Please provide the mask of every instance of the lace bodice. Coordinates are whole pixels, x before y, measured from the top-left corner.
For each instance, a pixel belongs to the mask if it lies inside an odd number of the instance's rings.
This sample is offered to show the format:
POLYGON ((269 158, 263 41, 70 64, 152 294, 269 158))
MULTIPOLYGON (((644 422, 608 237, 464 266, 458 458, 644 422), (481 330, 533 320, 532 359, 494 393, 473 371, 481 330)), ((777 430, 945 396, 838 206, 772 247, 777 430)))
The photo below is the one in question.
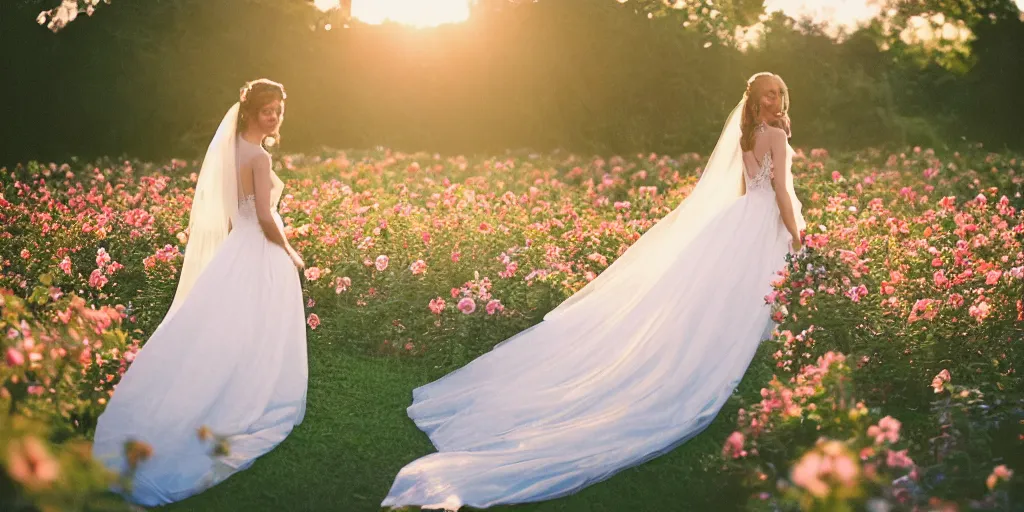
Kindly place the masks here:
MULTIPOLYGON (((255 194, 245 194, 239 182, 239 193, 237 217, 239 221, 247 221, 256 222, 255 194)), ((249 162, 261 152, 266 152, 263 148, 240 137, 237 147, 236 172, 240 173, 244 166, 242 162, 249 162)), ((279 201, 283 193, 284 187, 283 181, 271 169, 271 183, 270 204, 272 212, 276 212, 279 201)))
POLYGON ((758 171, 754 177, 750 177, 748 173, 744 170, 744 176, 746 187, 748 193, 755 191, 773 191, 772 184, 772 180, 774 176, 774 163, 772 158, 771 151, 767 151, 762 158, 759 166, 758 171))

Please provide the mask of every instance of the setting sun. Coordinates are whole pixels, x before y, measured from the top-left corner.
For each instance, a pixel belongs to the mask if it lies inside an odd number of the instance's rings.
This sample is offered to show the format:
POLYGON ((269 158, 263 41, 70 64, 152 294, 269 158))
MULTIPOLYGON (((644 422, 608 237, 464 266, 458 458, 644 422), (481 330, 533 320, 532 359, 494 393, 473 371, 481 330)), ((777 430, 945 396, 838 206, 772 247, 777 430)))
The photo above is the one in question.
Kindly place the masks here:
POLYGON ((470 13, 469 0, 353 0, 351 10, 352 17, 369 24, 377 24, 389 21, 419 27, 427 27, 466 21, 470 13))

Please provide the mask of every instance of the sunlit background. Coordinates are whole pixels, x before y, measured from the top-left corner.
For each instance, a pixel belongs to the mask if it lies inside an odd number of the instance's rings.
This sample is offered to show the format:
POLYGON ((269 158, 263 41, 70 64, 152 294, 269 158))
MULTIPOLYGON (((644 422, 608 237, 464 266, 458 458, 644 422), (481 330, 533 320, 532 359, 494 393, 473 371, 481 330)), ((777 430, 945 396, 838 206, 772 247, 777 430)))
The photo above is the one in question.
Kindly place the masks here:
POLYGON ((352 16, 364 22, 373 24, 389 21, 416 26, 435 26, 447 23, 454 23, 467 20, 470 12, 470 0, 352 0, 352 16))
MULTIPOLYGON (((377 24, 389 21, 419 27, 427 27, 459 22, 467 20, 470 14, 470 5, 474 0, 352 0, 351 15, 364 23, 377 24)), ((817 22, 850 29, 855 28, 858 24, 874 17, 879 14, 881 8, 878 0, 765 0, 765 8, 768 13, 780 11, 794 18, 808 17, 817 22)), ((314 0, 318 8, 325 10, 338 7, 340 0, 314 0)), ((1024 10, 1024 0, 1014 0, 1018 7, 1024 10)))
POLYGON ((28 78, 5 112, 17 130, 0 139, 0 158, 18 159, 127 153, 160 159, 204 150, 215 113, 241 81, 264 75, 288 84, 290 97, 286 141, 287 151, 313 151, 323 147, 387 147, 455 154, 503 151, 510 147, 544 151, 555 148, 592 153, 644 150, 674 153, 706 150, 721 129, 721 115, 734 104, 736 91, 748 74, 767 69, 782 74, 794 96, 792 113, 799 143, 837 149, 904 143, 937 144, 966 140, 1018 148, 1024 76, 1024 16, 1014 7, 1024 0, 964 0, 916 3, 901 12, 887 10, 903 0, 672 0, 678 10, 657 9, 660 0, 466 0, 311 0, 296 3, 241 0, 150 2, 137 10, 100 2, 97 16, 79 16, 66 35, 38 31, 36 1, 7 1, 21 16, 0 16, 0 33, 19 44, 11 65, 28 78), (131 68, 135 85, 115 85, 110 77, 131 68), (255 52, 251 46, 251 27, 258 27, 267 43, 255 52), (809 28, 782 18, 804 19, 845 29, 809 28), (244 16, 230 29, 218 23, 247 5, 244 16), (82 136, 83 127, 104 126, 96 135, 82 136), (857 25, 871 22, 879 29, 857 33, 857 25), (38 104, 41 89, 55 101, 38 104), (232 65, 223 65, 223 55, 232 55, 232 65))
MULTIPOLYGON (((471 0, 352 0, 351 7, 351 16, 367 24, 378 24, 386 22, 392 22, 419 27, 427 27, 445 24, 462 22, 469 18, 471 0)), ((315 0, 316 6, 322 10, 328 10, 339 6, 339 0, 315 0)))

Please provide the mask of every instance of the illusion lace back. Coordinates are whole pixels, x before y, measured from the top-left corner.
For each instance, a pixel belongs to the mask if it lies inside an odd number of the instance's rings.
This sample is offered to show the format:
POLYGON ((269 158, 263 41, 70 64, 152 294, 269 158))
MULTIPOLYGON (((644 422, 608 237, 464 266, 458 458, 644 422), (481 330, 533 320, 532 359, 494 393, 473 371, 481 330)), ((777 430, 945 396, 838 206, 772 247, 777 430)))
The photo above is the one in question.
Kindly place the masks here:
MULTIPOLYGON (((307 380, 306 330, 301 287, 297 271, 286 251, 266 238, 257 219, 253 191, 240 186, 237 212, 232 217, 231 231, 175 314, 163 322, 148 340, 122 378, 98 422, 93 449, 95 457, 116 473, 127 469, 123 443, 132 439, 152 446, 152 457, 138 465, 129 499, 141 505, 154 506, 177 501, 197 493, 250 466, 260 456, 277 446, 304 417, 307 380), (196 435, 201 426, 228 441, 228 455, 214 456, 214 440, 196 435)), ((275 223, 284 225, 275 209, 284 187, 280 179, 272 175, 271 202, 275 223)), ((262 149, 239 138, 238 162, 262 149)))
POLYGON ((774 177, 774 166, 771 151, 767 151, 761 159, 757 172, 752 179, 748 173, 744 172, 744 176, 747 193, 762 192, 773 192, 772 181, 774 177))
POLYGON ((482 508, 496 505, 540 501, 570 494, 668 451, 707 428, 743 376, 770 322, 770 309, 765 300, 777 271, 783 268, 790 241, 771 188, 772 161, 763 159, 754 178, 746 177, 748 192, 716 214, 669 262, 645 292, 625 296, 614 287, 598 288, 560 315, 549 318, 499 344, 493 350, 439 380, 415 389, 408 414, 439 450, 410 463, 400 471, 382 505, 453 509, 466 505, 482 508))

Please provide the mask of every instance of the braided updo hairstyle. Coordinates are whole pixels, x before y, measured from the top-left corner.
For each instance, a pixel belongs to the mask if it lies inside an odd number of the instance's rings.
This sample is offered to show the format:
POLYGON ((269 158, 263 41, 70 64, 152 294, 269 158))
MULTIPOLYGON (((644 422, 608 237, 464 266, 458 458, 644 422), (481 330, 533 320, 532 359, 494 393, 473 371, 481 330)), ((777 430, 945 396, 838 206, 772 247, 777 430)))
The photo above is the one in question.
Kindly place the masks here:
MULTIPOLYGON (((240 90, 239 99, 240 105, 237 128, 238 133, 242 133, 247 128, 249 121, 258 119, 260 109, 275 100, 285 101, 287 95, 282 84, 266 79, 258 79, 246 83, 240 90)), ((262 142, 263 146, 272 146, 279 143, 281 139, 279 129, 266 136, 262 142)), ((280 119, 283 121, 283 111, 280 119)))
POLYGON ((759 117, 760 101, 770 83, 772 78, 776 79, 781 84, 782 96, 781 115, 768 124, 782 129, 786 132, 787 136, 791 136, 790 121, 788 114, 789 100, 788 89, 780 76, 769 72, 763 72, 755 74, 748 79, 744 96, 745 102, 741 122, 741 147, 743 151, 749 151, 753 149, 756 124, 759 117))

